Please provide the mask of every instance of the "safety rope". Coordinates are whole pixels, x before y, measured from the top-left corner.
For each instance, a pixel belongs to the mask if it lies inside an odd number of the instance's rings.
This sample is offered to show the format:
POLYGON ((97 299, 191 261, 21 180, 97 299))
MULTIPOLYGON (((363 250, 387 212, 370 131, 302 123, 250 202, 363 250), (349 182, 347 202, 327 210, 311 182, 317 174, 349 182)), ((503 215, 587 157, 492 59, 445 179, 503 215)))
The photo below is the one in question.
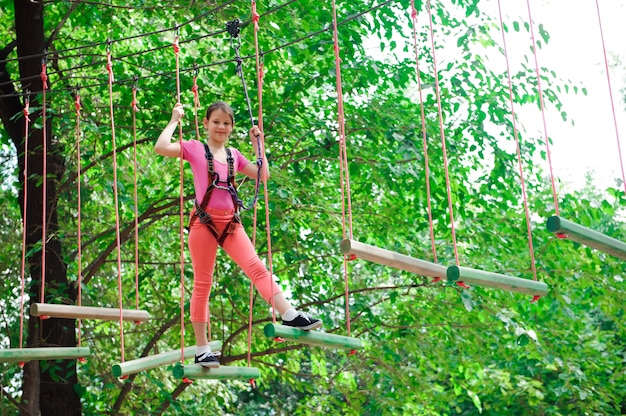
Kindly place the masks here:
POLYGON ((543 124, 544 139, 546 146, 546 152, 548 164, 551 183, 551 186, 556 215, 559 216, 559 210, 558 197, 556 187, 551 155, 551 150, 547 127, 544 100, 541 84, 541 78, 539 70, 539 66, 536 47, 537 43, 536 42, 534 30, 533 21, 530 4, 530 0, 527 0, 528 18, 532 43, 532 50, 534 58, 538 92, 539 96, 539 101, 543 124))
MULTIPOLYGON (((77 297, 77 303, 79 307, 82 305, 82 220, 81 197, 81 149, 80 145, 81 133, 81 126, 80 122, 81 118, 81 105, 79 88, 77 87, 74 94, 75 98, 74 104, 76 116, 75 139, 76 137, 77 167, 77 245, 77 288, 78 292, 77 297)), ((82 343, 81 329, 82 327, 82 319, 77 319, 78 331, 78 347, 81 347, 82 343)), ((80 358, 84 361, 84 356, 80 358)))
MULTIPOLYGON (((27 232, 26 228, 27 224, 27 220, 28 186, 27 188, 28 174, 29 144, 30 112, 30 91, 26 90, 23 113, 25 122, 24 137, 24 159, 23 182, 23 219, 22 223, 23 227, 22 240, 21 272, 20 287, 20 323, 19 346, 20 350, 23 346, 24 312, 25 286, 26 241, 27 232)), ((24 367, 24 362, 19 362, 20 367, 24 367)))
MULTIPOLYGON (((184 345, 185 323, 184 298, 185 294, 184 283, 184 248, 185 250, 184 235, 185 221, 184 214, 184 178, 183 155, 183 136, 182 123, 179 121, 178 125, 180 149, 179 160, 179 180, 180 184, 179 193, 179 225, 180 247, 180 280, 181 284, 180 305, 181 327, 181 364, 184 363, 184 345)), ((176 102, 180 103, 181 92, 180 81, 180 67, 179 56, 180 48, 179 43, 178 28, 175 34, 173 45, 175 57, 176 89, 176 102)), ((210 326, 210 321, 208 325, 210 326)))
MULTIPOLYGON (((245 96, 249 117, 251 125, 254 125, 254 119, 247 87, 243 71, 243 60, 240 55, 239 50, 241 46, 240 29, 242 22, 238 19, 227 22, 226 28, 231 36, 231 45, 235 52, 236 70, 241 79, 245 96)), ((256 161, 257 169, 257 174, 254 197, 253 201, 247 206, 244 205, 243 201, 239 200, 237 202, 241 209, 247 210, 253 207, 257 203, 259 193, 261 170, 263 166, 263 155, 265 151, 261 139, 261 135, 256 136, 258 153, 256 161)))
MULTIPOLYGON (((513 131, 516 147, 517 156, 523 202, 526 221, 529 251, 531 262, 531 268, 534 280, 537 280, 537 274, 535 257, 532 239, 532 229, 529 209, 521 154, 518 131, 516 123, 516 117, 513 94, 511 73, 504 26, 502 15, 501 1, 498 0, 499 21, 502 37, 504 54, 506 62, 509 96, 511 111, 511 116, 513 131)), ((540 298, 538 295, 534 295, 533 302, 540 298)))
POLYGON ((622 155, 619 132, 617 117, 614 101, 611 83, 609 63, 608 62, 603 30, 600 9, 598 0, 596 0, 596 7, 603 52, 609 95, 611 106, 614 125, 616 137, 618 153, 620 163, 622 179, 622 183, 626 193, 626 178, 624 165, 624 161, 622 155))
POLYGON ((106 51, 107 57, 107 63, 106 67, 108 74, 109 98, 109 107, 111 126, 113 165, 113 189, 115 209, 115 227, 116 237, 117 259, 118 298, 119 308, 120 338, 121 362, 124 362, 124 340, 123 317, 123 304, 122 281, 121 250, 120 221, 118 194, 117 171, 117 153, 115 129, 113 98, 113 73, 111 55, 111 49, 109 44, 106 51))
MULTIPOLYGON (((415 55, 417 84, 420 100, 420 107, 421 123, 423 147, 425 177, 427 206, 427 210, 429 226, 429 231, 434 264, 438 262, 435 240, 432 208, 431 195, 430 174, 427 137, 426 122, 423 95, 421 80, 421 74, 419 66, 419 52, 417 38, 417 12, 414 0, 411 0, 411 15, 413 30, 413 43, 415 55)), ((432 282, 440 281, 443 277, 435 277, 432 282)))
POLYGON ((133 159, 133 184, 134 190, 133 194, 134 198, 134 238, 135 280, 135 308, 139 310, 139 242, 138 195, 138 188, 137 173, 138 169, 137 146, 137 121, 136 117, 138 109, 137 93, 138 81, 138 76, 133 77, 132 96, 131 106, 132 118, 133 159))
MULTIPOLYGON (((342 234, 344 239, 353 237, 351 198, 346 139, 345 134, 345 121, 343 99, 341 75, 341 62, 338 35, 338 26, 335 0, 332 1, 333 21, 333 45, 335 61, 337 103, 338 113, 339 158, 340 160, 340 181, 342 208, 342 234), (346 227, 346 217, 347 215, 348 227, 346 227), (346 200, 348 209, 346 214, 346 200)), ((346 324, 347 337, 351 337, 351 325, 350 302, 348 261, 354 259, 354 256, 344 255, 343 260, 344 288, 346 324)), ((351 350, 349 354, 355 354, 355 350, 351 350)))
MULTIPOLYGON (((446 140, 443 123, 443 119, 441 99, 441 93, 437 65, 436 52, 432 19, 432 14, 430 1, 426 1, 431 41, 431 50, 433 57, 433 69, 435 81, 435 93, 437 101, 439 128, 442 147, 446 186, 451 232, 456 266, 460 265, 455 228, 452 196, 449 172, 449 164, 447 155, 446 140)), ((458 280, 457 285, 463 287, 467 287, 464 282, 458 280)))
MULTIPOLYGON (((263 88, 263 68, 260 59, 260 55, 258 37, 260 15, 257 12, 255 0, 251 0, 251 13, 254 26, 254 37, 256 64, 257 82, 258 120, 258 127, 263 132, 263 112, 262 108, 263 88)), ((271 245, 271 235, 269 205, 268 186, 267 179, 264 183, 264 196, 266 220, 266 234, 268 255, 267 256, 269 276, 273 276, 273 269, 271 245)), ((252 332, 254 297, 254 288, 251 283, 249 291, 249 313, 247 343, 247 360, 248 366, 251 366, 252 332)), ((252 244, 256 247, 257 221, 258 205, 254 204, 253 229, 253 235, 252 244)), ((272 319, 276 323, 275 299, 273 294, 271 299, 272 319)), ((258 157, 262 159, 265 146, 260 137, 256 139, 260 142, 258 157)), ((253 388, 257 386, 254 378, 248 380, 253 388)))
POLYGON ((42 196, 42 240, 41 269, 41 284, 40 295, 41 303, 45 303, 46 262, 47 221, 47 205, 48 201, 47 196, 47 184, 48 180, 47 173, 47 116, 46 109, 47 105, 46 98, 46 92, 48 88, 47 79, 48 81, 47 70, 47 53, 44 53, 41 64, 42 64, 42 70, 40 75, 42 82, 42 130, 43 152, 43 165, 42 196))

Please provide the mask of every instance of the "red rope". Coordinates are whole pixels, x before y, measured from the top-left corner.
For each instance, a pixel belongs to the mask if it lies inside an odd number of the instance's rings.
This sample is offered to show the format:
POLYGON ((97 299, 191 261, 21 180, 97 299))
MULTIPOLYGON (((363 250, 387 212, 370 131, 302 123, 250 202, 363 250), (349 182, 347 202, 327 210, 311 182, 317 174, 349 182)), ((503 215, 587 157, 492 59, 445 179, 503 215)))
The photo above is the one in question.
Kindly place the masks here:
POLYGON ((532 15, 531 16, 530 0, 527 0, 527 4, 532 44, 532 48, 535 64, 535 69, 537 80, 537 84, 544 131, 544 140, 546 145, 547 157, 549 168, 555 211, 556 215, 559 216, 559 211, 558 198, 556 188, 555 179, 551 157, 551 152, 547 127, 543 94, 541 84, 541 79, 536 49, 536 43, 532 15))
MULTIPOLYGON (((29 126, 30 120, 29 116, 30 94, 28 91, 25 101, 25 105, 23 111, 25 121, 24 140, 24 160, 23 183, 23 221, 21 269, 20 300, 20 325, 19 348, 22 348, 23 344, 24 310, 25 288, 25 274, 26 252, 26 238, 27 232, 26 228, 27 222, 27 200, 28 191, 27 187, 28 173, 28 165, 29 151, 28 147, 29 143, 29 126)), ((23 366, 22 362, 19 366, 23 366)))
MULTIPOLYGON (((260 59, 260 54, 258 38, 259 22, 260 16, 256 8, 256 0, 251 0, 251 9, 252 19, 254 23, 254 36, 257 78, 258 121, 258 127, 263 132, 263 112, 262 108, 263 90, 263 68, 260 59)), ((266 235, 268 250, 268 269, 270 276, 273 276, 273 265, 272 258, 271 235, 268 187, 267 180, 264 183, 264 194, 266 221, 266 235)), ((252 326, 253 320, 254 289, 251 284, 249 296, 249 318, 247 343, 248 347, 247 356, 247 361, 249 367, 251 364, 252 326)), ((256 244, 257 212, 258 208, 257 203, 254 208, 253 244, 256 244)), ((271 300, 272 306, 272 322, 276 322, 275 300, 273 295, 271 300)), ((265 152, 264 136, 262 136, 259 152, 259 158, 264 155, 260 152, 265 152)), ((249 381, 254 388, 255 382, 253 378, 249 381)))
POLYGON ((139 252, 138 213, 138 201, 137 168, 138 164, 137 151, 137 137, 136 114, 138 110, 136 78, 132 90, 132 99, 131 103, 132 119, 133 156, 133 174, 134 196, 134 223, 135 263, 135 308, 139 310, 139 252))
MULTIPOLYGON (((416 11, 414 0, 411 0, 411 14, 413 29, 413 39, 416 67, 416 74, 418 85, 418 89, 420 100, 421 128, 422 128, 423 147, 426 191, 428 216, 429 222, 429 228, 431 244, 431 248, 433 255, 434 263, 438 263, 436 249, 433 220, 431 197, 430 175, 428 149, 423 94, 421 82, 421 75, 419 67, 419 54, 417 38, 417 9, 416 11)), ((432 282, 436 282, 442 279, 442 277, 435 277, 432 282)))
POLYGON ((47 223, 47 168, 47 133, 46 129, 47 125, 46 121, 47 119, 46 109, 47 105, 46 100, 46 90, 48 90, 45 57, 42 61, 41 79, 43 84, 42 99, 42 131, 43 153, 43 162, 42 205, 42 244, 41 267, 41 288, 40 293, 41 303, 45 303, 46 258, 47 223))
MULTIPOLYGON (((437 66, 436 51, 434 39, 434 34, 431 9, 429 0, 426 3, 428 14, 429 25, 431 38, 431 48, 433 56, 433 65, 438 112, 440 134, 442 146, 444 167, 445 171, 446 189, 448 201, 448 205, 454 254, 456 265, 460 265, 459 259, 454 220, 453 206, 449 172, 449 165, 447 156, 446 141, 444 130, 439 80, 437 66)), ((457 282, 457 285, 464 287, 468 287, 462 282, 457 282)))
POLYGON ((113 187, 115 210, 115 221, 116 237, 117 259, 118 292, 120 335, 121 361, 124 362, 124 341, 123 318, 123 302, 122 283, 121 250, 120 221, 118 196, 117 173, 117 155, 115 129, 113 99, 113 75, 111 55, 111 51, 107 47, 107 62, 106 66, 108 74, 109 100, 109 108, 111 124, 112 147, 113 161, 113 187))
MULTIPOLYGON (((340 166, 340 182, 342 206, 342 225, 343 239, 352 238, 353 234, 352 221, 351 198, 346 141, 345 134, 345 119, 342 88, 341 73, 341 61, 337 26, 338 26, 335 0, 332 1, 333 17, 333 35, 336 76, 336 84, 338 115, 339 150, 340 166), (346 230, 346 202, 347 200, 348 210, 347 214, 349 226, 349 231, 346 230)), ((347 335, 350 336, 351 332, 351 320, 349 295, 348 268, 348 256, 344 254, 344 280, 345 306, 347 335)))
POLYGON ((511 116, 516 147, 522 194, 527 227, 528 242, 529 248, 529 252, 531 259, 531 267, 534 280, 537 280, 537 276, 536 265, 532 240, 532 230, 527 198, 523 168, 517 127, 516 124, 516 116, 514 106, 514 102, 512 84, 511 74, 504 27, 502 16, 501 5, 500 0, 498 0, 498 6, 501 32, 503 41, 503 46, 507 69, 508 84, 510 105, 511 107, 511 116))
POLYGON ((200 132, 199 127, 199 112, 200 106, 199 93, 199 89, 197 83, 197 69, 194 69, 193 84, 191 91, 193 92, 194 114, 194 120, 196 135, 196 140, 201 140, 200 132))
POLYGON ((607 78, 608 87, 612 111, 617 144, 618 154, 620 160, 620 164, 622 177, 622 184, 623 182, 625 193, 626 191, 626 178, 623 158, 622 156, 617 118, 613 96, 610 77, 610 71, 607 56, 604 37, 602 25, 600 9, 598 0, 596 0, 596 6, 598 18, 599 28, 601 37, 603 54, 605 63, 605 67, 607 78))
MULTIPOLYGON (((76 88, 74 107, 75 105, 76 119, 76 127, 75 131, 77 158, 77 266, 78 306, 82 306, 82 226, 81 195, 81 150, 80 146, 81 130, 80 126, 81 110, 80 93, 76 88)), ((78 346, 80 347, 82 344, 81 334, 82 320, 78 318, 78 346)))
MULTIPOLYGON (((180 144, 179 167, 179 180, 180 184, 179 201, 179 215, 180 255, 180 270, 181 292, 180 306, 181 316, 181 364, 184 364, 184 335, 185 325, 184 302, 185 291, 184 286, 184 251, 185 247, 184 238, 184 184, 183 153, 183 145, 182 147, 183 137, 182 124, 179 120, 179 140, 180 144)), ((178 34, 176 34, 173 45, 175 55, 176 73, 176 95, 177 103, 179 103, 181 94, 180 79, 180 70, 179 53, 180 51, 178 34)), ((210 329, 210 316, 208 326, 210 329)))

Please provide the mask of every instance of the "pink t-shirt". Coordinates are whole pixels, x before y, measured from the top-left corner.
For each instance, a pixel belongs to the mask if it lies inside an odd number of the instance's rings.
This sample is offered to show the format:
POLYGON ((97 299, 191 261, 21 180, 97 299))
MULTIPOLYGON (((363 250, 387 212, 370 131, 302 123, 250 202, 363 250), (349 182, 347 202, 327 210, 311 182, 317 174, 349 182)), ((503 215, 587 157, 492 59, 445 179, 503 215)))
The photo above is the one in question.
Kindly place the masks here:
MULTIPOLYGON (((197 140, 182 141, 183 153, 183 159, 188 161, 191 167, 193 175, 196 198, 197 202, 201 203, 208 187, 208 167, 203 143, 197 140)), ((230 194, 227 190, 214 189, 211 196, 208 206, 217 209, 233 209, 234 205, 230 194)), ((239 172, 251 162, 236 149, 230 148, 234 161, 234 165, 235 173, 239 172)), ((222 163, 214 159, 214 170, 219 176, 220 181, 226 181, 228 173, 228 167, 227 163, 222 163)))

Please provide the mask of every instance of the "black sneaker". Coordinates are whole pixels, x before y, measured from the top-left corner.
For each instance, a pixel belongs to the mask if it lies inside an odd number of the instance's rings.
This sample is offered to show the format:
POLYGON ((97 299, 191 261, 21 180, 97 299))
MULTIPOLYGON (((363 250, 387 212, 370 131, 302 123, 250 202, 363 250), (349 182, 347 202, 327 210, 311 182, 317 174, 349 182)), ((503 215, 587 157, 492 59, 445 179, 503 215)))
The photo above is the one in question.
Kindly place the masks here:
POLYGON ((220 364, 218 359, 219 353, 210 352, 208 353, 204 353, 200 355, 195 355, 195 364, 205 367, 218 368, 220 364))
POLYGON ((322 321, 319 319, 312 318, 301 312, 298 312, 297 316, 292 320, 288 321, 282 320, 283 325, 298 328, 304 330, 310 330, 320 328, 322 325, 322 321))

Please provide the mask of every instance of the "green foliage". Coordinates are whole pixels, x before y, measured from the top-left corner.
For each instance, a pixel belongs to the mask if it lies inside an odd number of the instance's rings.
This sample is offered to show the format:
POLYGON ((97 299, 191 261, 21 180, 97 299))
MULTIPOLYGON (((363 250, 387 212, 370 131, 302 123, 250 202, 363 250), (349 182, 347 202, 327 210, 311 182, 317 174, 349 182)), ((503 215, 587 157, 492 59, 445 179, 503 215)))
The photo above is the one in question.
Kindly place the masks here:
MULTIPOLYGON (((359 415, 528 415, 619 414, 626 403, 623 262, 548 234, 543 221, 555 211, 545 175, 533 162, 542 150, 542 137, 518 130, 531 217, 536 276, 529 251, 506 73, 492 58, 502 57, 498 22, 484 13, 477 1, 432 2, 436 54, 447 59, 434 61, 428 24, 419 26, 419 92, 409 14, 393 1, 373 10, 375 3, 358 0, 338 5, 340 57, 349 166, 352 231, 356 240, 432 262, 428 207, 431 203, 434 244, 439 264, 455 264, 449 209, 452 205, 460 264, 547 282, 551 293, 535 302, 523 296, 477 287, 466 290, 360 260, 347 262, 351 335, 361 338, 367 347, 354 355, 332 350, 297 347, 263 338, 262 328, 271 318, 261 299, 253 305, 252 364, 262 371, 255 390, 246 382, 195 381, 175 397, 180 382, 171 377, 171 365, 144 373, 131 380, 115 380, 110 367, 121 360, 118 322, 82 322, 81 337, 94 355, 78 366, 83 413, 150 415, 167 406, 163 414, 302 415, 332 414, 359 415), (434 62, 438 65, 438 97, 435 93, 434 62), (449 167, 449 194, 444 166, 449 167), (426 192, 426 166, 431 193, 426 192)), ((47 2, 45 8, 46 35, 51 37, 51 107, 54 111, 54 134, 66 162, 57 201, 64 258, 71 281, 83 276, 82 304, 118 307, 118 276, 124 307, 134 307, 136 278, 140 306, 153 316, 147 324, 124 323, 124 359, 180 348, 180 303, 187 311, 193 276, 187 252, 181 283, 180 250, 179 161, 155 155, 151 146, 167 121, 178 94, 186 109, 182 135, 195 138, 192 85, 195 67, 202 109, 215 99, 228 100, 236 110, 236 131, 231 144, 250 156, 247 104, 224 23, 235 18, 250 20, 249 5, 238 2, 214 10, 214 2, 168 2, 153 0, 132 3, 47 2), (121 239, 119 275, 113 178, 113 138, 115 142, 121 239), (80 154, 77 158, 76 118, 70 90, 77 86, 81 92, 80 154), (134 147, 132 100, 133 77, 137 77, 136 140, 134 147), (80 160, 81 247, 78 251, 78 168, 80 160), (112 53, 113 97, 108 92, 107 49, 112 53), (172 44, 177 33, 180 41, 179 74, 172 44), (140 217, 137 248, 134 235, 135 214, 140 217), (110 103, 116 129, 111 129, 110 103)), ((272 177, 267 185, 269 205, 258 203, 256 242, 260 255, 269 260, 265 213, 269 209, 272 272, 296 305, 323 319, 327 333, 347 334, 344 265, 338 246, 347 228, 340 185, 337 103, 331 12, 328 4, 259 3, 259 46, 263 65, 262 116, 272 177)), ((3 248, 0 258, 3 349, 19 340, 21 220, 16 155, 3 145, 0 189, 5 214, 0 221, 3 248)), ((224 254, 218 260, 211 302, 213 338, 224 340, 223 365, 246 364, 249 281, 224 254)), ((616 188, 601 192, 592 188, 559 197, 564 216, 624 241, 624 193, 616 188)), ((568 117, 562 93, 587 91, 543 67, 541 73, 546 105, 568 117)), ((539 107, 534 68, 524 66, 511 71, 514 105, 539 107)), ((255 114, 258 107, 253 24, 244 25, 241 32, 244 75, 255 114)), ((1 364, 3 393, 19 401, 20 371, 15 365, 1 364)), ((185 222, 193 193, 190 169, 184 166, 185 222)), ((508 33, 530 31, 526 21, 507 22, 508 33)), ((2 398, 3 414, 17 414, 14 404, 2 398)), ((4 45, 14 38, 7 24, 0 29, 4 45)), ((551 40, 547 29, 538 24, 541 46, 551 40)), ((239 188, 247 202, 254 189, 248 181, 239 188)), ((252 236, 253 213, 245 212, 242 220, 252 236)), ((0 1, 1 9, 12 20, 12 2, 0 1)), ((185 345, 194 344, 190 324, 184 330, 185 345)), ((7 67, 17 80, 17 63, 11 60, 7 67)), ((425 3, 416 2, 422 20, 426 16, 425 3)), ((67 375, 55 370, 60 383, 67 375)), ((68 288, 57 288, 62 299, 68 288)), ((8 142, 3 130, 0 143, 8 142)))

